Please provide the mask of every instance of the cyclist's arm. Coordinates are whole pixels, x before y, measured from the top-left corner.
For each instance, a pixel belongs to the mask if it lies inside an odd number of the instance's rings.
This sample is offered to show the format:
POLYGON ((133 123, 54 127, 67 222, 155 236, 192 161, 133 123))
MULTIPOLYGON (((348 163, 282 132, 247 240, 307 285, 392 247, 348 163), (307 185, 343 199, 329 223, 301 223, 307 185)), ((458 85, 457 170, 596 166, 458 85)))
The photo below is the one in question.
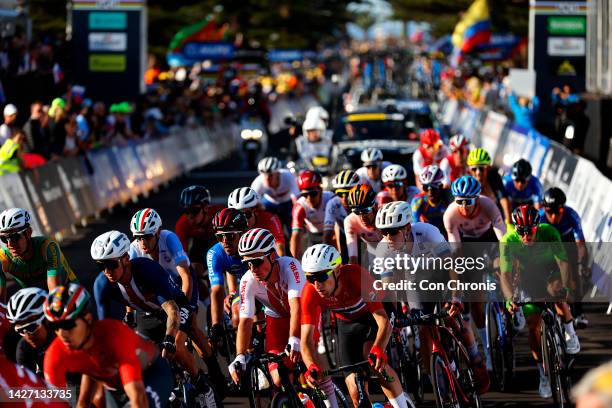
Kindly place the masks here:
POLYGON ((63 255, 57 243, 53 241, 48 243, 46 250, 47 272, 47 282, 48 292, 52 291, 56 287, 62 285, 60 279, 62 272, 66 273, 62 270, 62 259, 63 255))
POLYGON ((560 271, 561 279, 564 288, 568 288, 573 289, 575 288, 575 282, 572 281, 571 274, 571 270, 569 262, 566 260, 562 260, 558 259, 557 262, 560 271))
POLYGON ((344 226, 346 242, 349 259, 349 264, 358 264, 358 237, 356 233, 353 229, 350 217, 350 213, 344 220, 344 226))
POLYGON ((211 315, 212 325, 219 324, 223 321, 223 303, 225 295, 225 291, 223 285, 216 285, 211 288, 211 315))
POLYGON ((301 329, 300 326, 300 298, 289 298, 290 314, 290 324, 289 337, 295 337, 299 338, 301 329))
POLYGON ((181 279, 181 287, 182 291, 188 299, 192 298, 194 287, 189 269, 189 265, 188 261, 184 260, 176 265, 176 269, 181 279))
POLYGON ((89 376, 90 375, 83 374, 81 378, 80 391, 76 407, 79 408, 88 408, 91 406, 97 387, 97 381, 89 376))
POLYGON ((175 338, 179 330, 180 324, 180 318, 179 309, 177 303, 173 300, 169 300, 160 305, 167 315, 166 328, 166 334, 175 338))
POLYGON ((301 245, 300 245, 302 237, 303 231, 301 230, 295 230, 295 228, 292 232, 290 242, 290 249, 293 256, 293 257, 297 258, 301 258, 301 245))
POLYGON ((305 227, 305 223, 306 213, 304 209, 301 205, 297 204, 293 206, 292 215, 292 232, 290 242, 290 250, 293 256, 298 259, 301 259, 301 249, 300 247, 303 231, 305 227))
POLYGON ((220 324, 223 320, 223 300, 225 295, 224 284, 224 278, 225 272, 222 264, 221 266, 220 257, 215 253, 214 248, 209 249, 206 257, 210 283, 211 287, 211 314, 212 324, 220 324))
POLYGON ((189 268, 189 259, 180 240, 176 234, 170 233, 166 238, 166 243, 169 251, 174 261, 176 269, 181 279, 181 289, 188 299, 191 299, 192 295, 192 291, 194 291, 194 285, 189 268))
POLYGON ((504 219, 506 223, 511 223, 511 208, 510 201, 507 197, 503 197, 499 199, 499 202, 502 208, 503 212, 504 219))
POLYGON ((236 344, 236 354, 246 354, 248 350, 251 340, 251 335, 253 324, 253 318, 245 317, 240 317, 237 333, 236 344))
POLYGON ((285 241, 283 229, 282 225, 278 216, 272 213, 269 219, 269 229, 275 238, 277 252, 279 256, 285 256, 285 241))
POLYGON ((391 326, 387 315, 383 307, 377 310, 372 312, 374 318, 378 326, 378 330, 374 342, 374 346, 378 346, 382 350, 386 349, 391 333, 391 326))
POLYGON ((236 342, 236 354, 245 354, 250 346, 253 321, 256 311, 255 298, 255 294, 252 289, 253 277, 249 270, 242 278, 240 282, 240 296, 239 321, 236 342))
POLYGON ((514 289, 512 279, 512 273, 515 262, 511 252, 512 246, 516 244, 502 240, 500 243, 500 265, 499 263, 500 271, 500 280, 501 288, 504 299, 508 300, 514 298, 514 289))
POLYGON ((451 218, 450 213, 447 209, 443 216, 443 220, 444 226, 447 232, 448 238, 448 243, 461 243, 461 238, 460 234, 459 229, 456 224, 451 218))
POLYGON ((321 363, 320 359, 317 357, 315 339, 314 341, 315 325, 311 324, 302 324, 301 327, 300 340, 300 344, 302 359, 306 367, 308 367, 313 363, 320 365, 321 363))
POLYGON ((228 288, 230 293, 238 292, 239 289, 238 284, 238 279, 233 275, 229 273, 226 274, 228 288))
POLYGON ((123 386, 125 392, 130 402, 130 407, 135 408, 148 408, 148 401, 145 390, 144 383, 141 381, 133 381, 123 386))

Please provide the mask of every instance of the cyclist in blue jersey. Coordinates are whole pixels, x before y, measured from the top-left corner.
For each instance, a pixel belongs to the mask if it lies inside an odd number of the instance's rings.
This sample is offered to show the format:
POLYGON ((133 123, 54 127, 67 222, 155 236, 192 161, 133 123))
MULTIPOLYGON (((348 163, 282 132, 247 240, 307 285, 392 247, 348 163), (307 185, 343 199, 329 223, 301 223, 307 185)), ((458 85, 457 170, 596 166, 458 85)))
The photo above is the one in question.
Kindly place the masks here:
POLYGON ((211 290, 211 339, 218 342, 223 334, 223 316, 224 308, 231 312, 234 328, 238 326, 238 310, 240 298, 238 294, 238 287, 240 279, 248 269, 242 262, 238 252, 238 245, 240 237, 247 229, 247 219, 242 211, 232 208, 227 208, 218 212, 213 219, 213 227, 219 242, 210 249, 207 254, 207 259, 211 290), (225 279, 227 275, 227 285, 229 293, 226 298, 225 279))
POLYGON ((536 176, 532 175, 532 167, 528 161, 524 159, 519 159, 512 167, 511 174, 504 177, 504 186, 510 200, 512 210, 521 205, 528 204, 533 205, 536 209, 540 209, 540 204, 542 200, 543 190, 541 182, 536 176))
POLYGON ((423 191, 414 198, 411 203, 412 217, 416 222, 427 222, 437 227, 446 239, 447 235, 444 225, 443 217, 448 205, 454 201, 453 197, 449 189, 444 189, 444 182, 445 176, 443 171, 436 165, 429 165, 424 168, 419 177, 419 180, 422 187, 423 191))
MULTIPOLYGON (((97 237, 91 245, 91 256, 95 260, 99 270, 103 272, 108 281, 104 284, 99 285, 95 294, 97 304, 104 302, 107 297, 113 298, 138 311, 136 315, 137 324, 136 329, 139 333, 161 345, 163 357, 174 358, 195 380, 196 389, 206 392, 205 375, 197 369, 195 357, 186 348, 187 333, 198 346, 207 341, 207 339, 198 339, 197 334, 191 330, 193 315, 190 310, 188 300, 179 287, 168 277, 168 273, 155 261, 145 258, 129 259, 128 254, 130 242, 126 235, 117 231, 109 231, 97 237)), ((219 380, 222 388, 224 378, 220 372, 213 372, 219 366, 215 359, 215 363, 208 366, 212 380, 219 380)), ((205 358, 208 363, 215 358, 205 358)))
MULTIPOLYGON (((583 292, 583 286, 581 283, 589 280, 591 275, 590 269, 588 265, 588 251, 586 245, 580 217, 575 210, 566 205, 566 195, 560 188, 552 187, 544 192, 543 203, 543 207, 540 211, 540 218, 557 229, 561 237, 561 242, 575 242, 577 246, 566 246, 573 278, 577 285, 576 299, 580 299, 583 292)), ((584 328, 589 324, 583 312, 581 302, 577 302, 572 305, 577 327, 584 328)))

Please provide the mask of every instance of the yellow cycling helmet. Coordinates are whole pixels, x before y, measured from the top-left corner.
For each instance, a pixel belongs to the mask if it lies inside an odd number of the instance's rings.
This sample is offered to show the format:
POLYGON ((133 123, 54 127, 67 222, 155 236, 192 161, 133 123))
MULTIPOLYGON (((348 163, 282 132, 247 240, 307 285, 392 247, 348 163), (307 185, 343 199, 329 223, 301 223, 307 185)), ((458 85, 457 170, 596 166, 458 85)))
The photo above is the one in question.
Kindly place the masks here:
POLYGON ((467 160, 467 166, 484 165, 491 165, 492 160, 487 151, 482 148, 477 148, 470 151, 467 160))

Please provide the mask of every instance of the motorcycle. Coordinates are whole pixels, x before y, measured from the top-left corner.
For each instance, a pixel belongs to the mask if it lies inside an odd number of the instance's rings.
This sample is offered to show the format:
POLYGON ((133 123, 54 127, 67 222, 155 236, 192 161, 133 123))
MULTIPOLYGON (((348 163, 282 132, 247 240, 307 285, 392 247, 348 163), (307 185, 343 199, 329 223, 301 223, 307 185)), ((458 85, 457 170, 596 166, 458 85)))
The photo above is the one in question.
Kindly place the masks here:
POLYGON ((241 146, 243 157, 243 161, 247 170, 256 170, 258 162, 259 162, 267 148, 267 135, 263 123, 257 119, 243 119, 240 123, 242 129, 240 132, 240 136, 242 141, 241 146))

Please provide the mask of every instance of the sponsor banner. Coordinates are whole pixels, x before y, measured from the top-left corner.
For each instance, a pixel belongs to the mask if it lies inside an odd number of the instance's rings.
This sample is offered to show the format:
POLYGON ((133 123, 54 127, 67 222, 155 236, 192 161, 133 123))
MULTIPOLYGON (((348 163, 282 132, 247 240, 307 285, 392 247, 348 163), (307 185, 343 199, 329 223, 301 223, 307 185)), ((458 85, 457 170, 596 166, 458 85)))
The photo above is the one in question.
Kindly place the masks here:
POLYGON ((497 154, 497 150, 500 144, 500 140, 506 124, 508 120, 505 116, 497 112, 489 111, 487 115, 480 133, 482 139, 480 145, 494 158, 497 154))
POLYGON ((551 16, 547 18, 549 34, 558 35, 558 34, 565 35, 586 35, 586 16, 551 16))
POLYGON ((124 12, 91 12, 88 16, 88 28, 91 30, 122 30, 126 29, 127 25, 127 14, 124 12))
POLYGON ((92 72, 122 72, 126 71, 127 63, 127 59, 126 55, 110 54, 90 54, 89 57, 89 70, 92 72))
POLYGON ((518 159, 523 158, 528 159, 528 153, 531 149, 532 139, 528 137, 522 129, 516 126, 512 126, 507 133, 504 145, 497 151, 501 159, 501 166, 506 172, 518 159))
POLYGON ((550 139, 534 131, 530 131, 528 135, 533 141, 532 146, 532 150, 527 156, 532 166, 534 174, 538 175, 538 178, 542 173, 542 168, 544 161, 545 156, 548 149, 551 143, 550 139))
POLYGON ((31 225, 33 230, 36 235, 44 233, 40 225, 39 219, 25 186, 22 175, 18 173, 9 173, 0 177, 0 200, 1 210, 14 207, 23 208, 29 212, 31 216, 31 225))
POLYGON ((99 32, 92 32, 88 34, 89 51, 102 51, 121 52, 127 50, 127 33, 99 32))
POLYGON ((97 209, 100 210, 114 206, 120 202, 120 196, 121 182, 119 177, 114 170, 114 161, 110 158, 114 154, 108 149, 91 152, 89 156, 94 170, 92 177, 92 182, 97 198, 97 209))
POLYGON ((554 186, 561 188, 563 191, 567 191, 575 172, 578 158, 563 146, 553 143, 549 147, 544 158, 540 174, 540 180, 545 187, 554 186))
POLYGON ((586 39, 583 37, 549 37, 547 44, 547 51, 549 56, 585 56, 586 50, 586 39))
POLYGON ((78 158, 67 158, 57 163, 58 174, 63 187, 66 192, 66 198, 74 214, 75 219, 79 220, 96 212, 95 196, 91 187, 91 179, 85 173, 83 167, 78 158))

